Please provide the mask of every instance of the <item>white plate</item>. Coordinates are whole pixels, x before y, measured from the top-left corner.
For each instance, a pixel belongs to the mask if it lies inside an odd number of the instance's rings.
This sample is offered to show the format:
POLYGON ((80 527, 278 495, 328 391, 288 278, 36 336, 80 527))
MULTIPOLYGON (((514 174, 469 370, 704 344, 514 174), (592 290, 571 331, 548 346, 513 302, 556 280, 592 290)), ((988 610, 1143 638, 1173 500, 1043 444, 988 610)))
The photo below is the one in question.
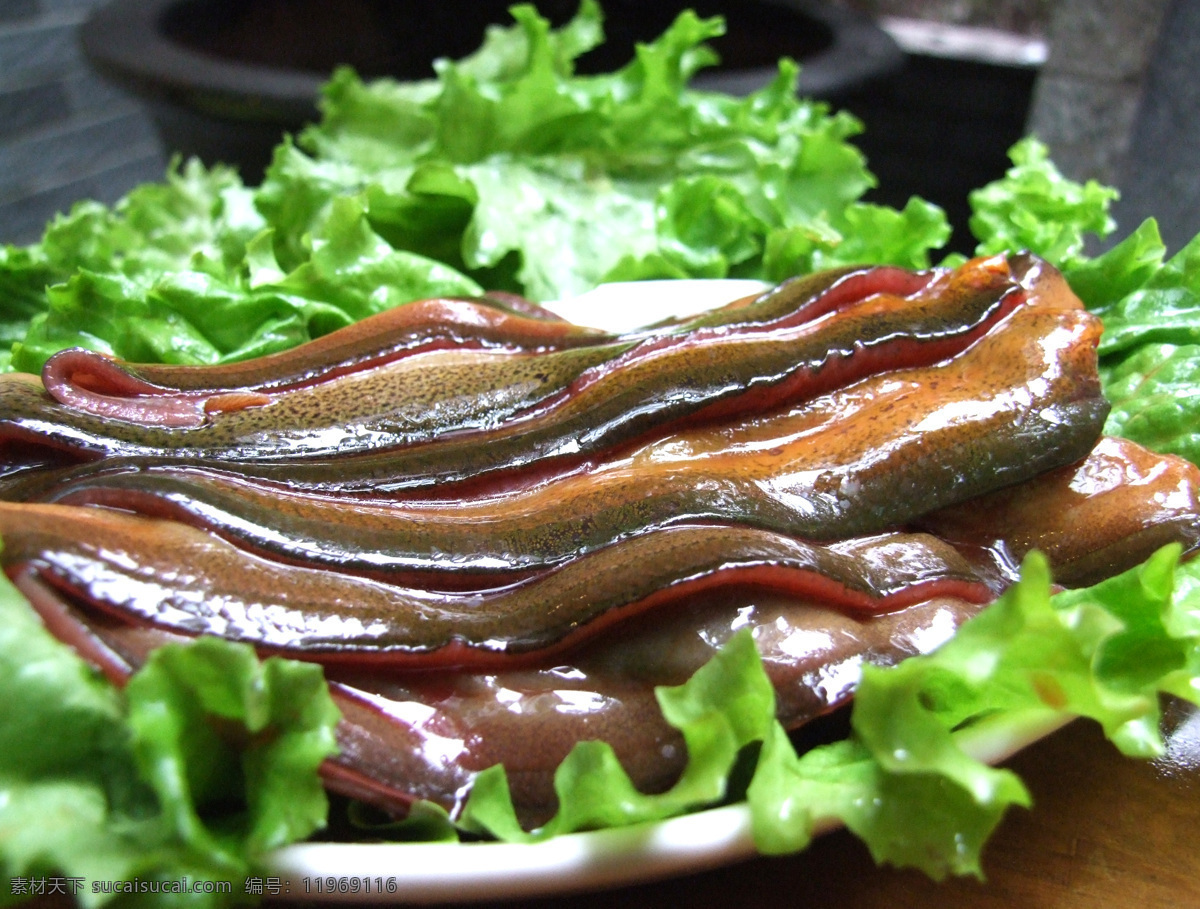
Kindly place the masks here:
MULTIPOLYGON (((279 879, 279 897, 309 901, 423 903, 530 898, 615 887, 702 871, 755 856, 748 806, 735 804, 666 820, 615 829, 565 835, 531 845, 495 843, 368 843, 303 843, 283 848, 269 857, 268 874, 279 879)), ((1003 720, 978 726, 958 739, 966 753, 992 764, 998 763, 1067 723, 1062 715, 1046 710, 1031 721, 1027 713, 1016 734, 1003 720)), ((839 826, 831 820, 818 824, 818 835, 839 826)))
POLYGON ((726 304, 740 298, 766 289, 769 285, 757 280, 729 279, 716 280, 696 279, 683 279, 609 283, 573 298, 544 304, 545 308, 565 319, 579 324, 615 332, 628 331, 674 317, 686 316, 726 304))

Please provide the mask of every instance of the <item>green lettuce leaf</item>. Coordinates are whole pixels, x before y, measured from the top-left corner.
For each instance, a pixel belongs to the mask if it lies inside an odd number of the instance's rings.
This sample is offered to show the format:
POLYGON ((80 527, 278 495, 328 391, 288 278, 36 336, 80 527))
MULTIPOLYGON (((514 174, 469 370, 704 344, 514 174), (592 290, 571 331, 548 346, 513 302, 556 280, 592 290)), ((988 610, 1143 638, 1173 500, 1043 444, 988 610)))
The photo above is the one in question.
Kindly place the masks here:
POLYGON ((575 75, 575 58, 603 41, 602 15, 596 0, 583 0, 575 17, 557 30, 529 4, 512 7, 513 26, 491 28, 478 52, 458 61, 440 60, 433 79, 409 83, 363 82, 349 69, 335 73, 324 90, 320 123, 281 143, 261 187, 246 187, 229 168, 174 165, 163 183, 141 186, 111 209, 86 201, 50 225, 40 245, 0 249, 0 347, 11 348, 9 368, 36 372, 57 349, 80 344, 129 360, 209 364, 283 350, 383 309, 422 297, 506 288, 541 301, 570 297, 606 281, 666 277, 749 277, 777 280, 827 267, 868 261, 924 268, 950 231, 939 208, 914 199, 902 212, 860 201, 875 180, 849 139, 862 129, 856 118, 795 95, 797 65, 781 60, 777 78, 745 99, 690 89, 689 79, 717 58, 706 42, 724 32, 723 20, 685 13, 619 71, 593 76, 575 75))
POLYGON ((852 738, 798 755, 777 724, 769 732, 748 794, 759 849, 772 854, 806 847, 814 831, 834 820, 847 824, 868 846, 877 861, 918 868, 938 879, 949 873, 981 873, 979 852, 1008 807, 1029 805, 1028 792, 1010 771, 993 768, 968 755, 961 742, 985 727, 989 736, 1022 737, 1028 728, 1047 728, 1049 715, 1095 719, 1123 752, 1141 758, 1161 755, 1159 696, 1165 693, 1200 702, 1200 566, 1193 561, 1177 569, 1178 547, 1170 547, 1139 568, 1089 589, 1051 596, 1045 561, 1033 555, 1024 566, 1021 581, 935 653, 886 668, 868 667, 855 696, 852 738))
POLYGON ((1165 344, 1183 345, 1200 343, 1200 235, 1172 257, 1154 268, 1140 284, 1100 311, 1104 321, 1105 329, 1100 348, 1101 356, 1109 361, 1146 344, 1165 344))
POLYGON ((1178 455, 1200 465, 1200 345, 1147 344, 1115 362, 1102 365, 1105 393, 1112 405, 1105 432, 1132 439, 1156 451, 1178 455))
POLYGON ((1127 437, 1156 451, 1178 455, 1200 465, 1200 235, 1168 259, 1156 223, 1149 218, 1125 239, 1100 256, 1079 262, 1065 273, 1070 285, 1103 320, 1104 330, 1099 347, 1101 381, 1112 408, 1105 430, 1109 434, 1127 437))
POLYGON ((1076 260, 1064 272, 1072 289, 1091 311, 1103 317, 1114 304, 1144 286, 1162 266, 1166 250, 1154 219, 1147 219, 1136 229, 1106 252, 1093 258, 1084 257, 1076 260))
POLYGON ((1066 270, 1086 258, 1085 245, 1088 234, 1106 237, 1116 226, 1109 212, 1110 203, 1117 197, 1117 191, 1091 180, 1083 184, 1065 178, 1050 159, 1047 147, 1035 138, 1028 137, 1016 143, 1009 151, 1012 166, 1003 178, 970 193, 969 200, 972 212, 969 226, 979 241, 977 255, 990 255, 1010 250, 1027 250, 1035 252, 1066 270))
MULTIPOLYGON (((131 320, 139 318, 137 306, 147 288, 163 276, 202 262, 205 270, 221 273, 235 266, 248 239, 264 227, 261 218, 254 209, 250 195, 232 170, 222 167, 207 170, 194 160, 181 167, 174 162, 162 183, 148 183, 134 189, 111 209, 92 201, 82 201, 48 225, 41 242, 25 248, 0 246, 0 326, 7 356, 10 344, 24 340, 32 324, 49 323, 41 330, 50 336, 65 335, 63 345, 73 340, 69 314, 58 317, 48 313, 47 290, 84 273, 104 275, 109 289, 132 302, 131 320)), ((32 349, 17 355, 12 368, 28 371, 39 369, 45 354, 37 350, 37 340, 32 349)), ((111 342, 105 337, 80 333, 81 342, 111 352, 111 342)))
POLYGON ((1018 778, 964 756, 961 762, 946 761, 946 767, 919 773, 894 773, 857 737, 817 748, 798 756, 785 732, 777 725, 768 737, 748 793, 755 844, 763 854, 784 854, 804 849, 818 831, 843 823, 867 845, 877 863, 916 868, 939 880, 950 874, 979 873, 982 848, 1009 806, 1028 806, 1028 796, 1018 778), (962 786, 955 776, 969 776, 975 785, 988 787, 984 796, 962 786))
POLYGON ((251 649, 211 638, 158 650, 122 693, 47 632, 23 597, 0 574, 0 698, 17 708, 0 712, 0 868, 9 885, 0 898, 9 903, 34 894, 53 878, 84 906, 102 905, 116 895, 92 887, 98 881, 187 882, 202 891, 132 896, 158 905, 223 906, 246 902, 245 881, 269 849, 306 837, 325 823, 326 802, 316 766, 336 749, 332 732, 338 716, 317 666, 272 658, 260 664, 251 649), (201 892, 219 881, 230 885, 225 893, 201 892))
POLYGON ((365 186, 372 226, 390 243, 444 261, 486 285, 511 288, 541 300, 572 296, 603 281, 658 277, 777 277, 862 259, 864 236, 875 259, 921 265, 949 233, 941 210, 922 203, 902 214, 857 201, 875 182, 849 138, 861 128, 853 117, 795 97, 795 64, 783 61, 777 79, 746 99, 688 89, 693 73, 716 60, 705 42, 723 33, 723 22, 685 13, 657 40, 639 48, 636 58, 617 72, 585 77, 574 74, 574 59, 603 38, 600 8, 588 0, 569 23, 556 31, 528 5, 513 7, 514 26, 492 28, 481 50, 462 61, 439 63, 436 80, 403 85, 385 80, 364 84, 346 69, 336 74, 324 92, 322 122, 280 149, 256 199, 276 230, 282 258, 299 254, 301 239, 327 216, 333 199, 365 186))
POLYGON ((688 765, 674 787, 660 794, 644 794, 635 788, 608 743, 593 741, 578 742, 555 772, 554 787, 561 808, 549 822, 530 833, 521 828, 514 811, 503 766, 495 765, 477 776, 459 826, 471 833, 486 833, 509 842, 533 842, 568 832, 621 826, 675 816, 719 801, 726 796, 729 778, 743 748, 762 739, 773 720, 774 693, 748 632, 735 635, 722 650, 681 686, 656 689, 657 700, 667 722, 682 733, 689 755, 688 765))
MULTIPOLYGON (((1174 595, 1179 548, 1172 545, 1140 567, 1088 589, 1051 595, 1047 565, 1036 553, 1024 563, 1021 581, 935 652, 888 668, 866 667, 854 701, 851 744, 839 748, 862 747, 872 760, 870 771, 851 762, 849 773, 871 784, 840 818, 866 841, 877 861, 916 867, 937 878, 948 872, 979 874, 979 847, 1009 805, 1028 805, 1028 794, 1010 770, 992 768, 967 755, 961 741, 985 725, 993 736, 999 727, 1018 739, 1025 725, 1046 723, 1046 713, 1093 719, 1124 753, 1144 758, 1162 754, 1160 696, 1169 693, 1200 704, 1200 602, 1191 586, 1174 595)), ((792 763, 792 773, 804 779, 807 755, 792 763)), ((1194 579, 1199 567, 1193 561, 1178 571, 1194 579)), ((824 760, 816 759, 817 774, 829 772, 824 760)))
POLYGON ((10 362, 12 345, 24 337, 33 318, 42 312, 45 306, 44 288, 53 280, 51 268, 40 246, 20 247, 0 245, 0 371, 8 371, 11 367, 10 362))
POLYGON ((33 318, 24 338, 13 346, 12 368, 34 372, 56 351, 71 346, 85 346, 134 362, 210 364, 239 360, 287 349, 396 305, 427 296, 481 294, 478 284, 443 264, 387 245, 367 224, 364 201, 346 196, 333 205, 328 219, 308 239, 308 258, 286 274, 276 261, 270 228, 244 239, 234 264, 196 252, 172 267, 135 269, 133 275, 81 264, 73 274, 45 290, 46 311, 33 318))

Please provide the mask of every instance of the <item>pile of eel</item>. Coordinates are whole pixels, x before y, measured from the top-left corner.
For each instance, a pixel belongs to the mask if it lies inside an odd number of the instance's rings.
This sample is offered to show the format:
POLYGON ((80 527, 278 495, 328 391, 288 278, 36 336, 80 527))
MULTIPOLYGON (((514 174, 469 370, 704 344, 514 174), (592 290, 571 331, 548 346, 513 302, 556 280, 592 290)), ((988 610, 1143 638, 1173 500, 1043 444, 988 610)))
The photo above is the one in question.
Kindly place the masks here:
POLYGON ((522 821, 536 825, 554 812, 552 772, 577 740, 607 740, 640 789, 664 790, 685 764, 683 741, 658 712, 654 686, 682 683, 740 629, 749 627, 776 691, 779 719, 792 730, 848 702, 864 663, 888 664, 935 647, 1012 582, 1026 552, 1043 550, 1062 586, 1090 584, 1139 563, 1168 541, 1200 548, 1200 472, 1192 465, 1101 434, 1108 409, 1097 375, 1098 324, 1051 266, 1027 254, 974 259, 956 269, 848 268, 799 278, 711 311, 618 335, 569 323, 519 298, 435 299, 400 307, 285 353, 216 368, 126 364, 87 350, 61 351, 36 375, 0 377, 0 526, 4 568, 52 631, 120 683, 161 643, 212 633, 323 666, 341 713, 338 754, 322 768, 329 788, 400 814, 416 798, 459 810, 476 772, 503 762, 522 821))

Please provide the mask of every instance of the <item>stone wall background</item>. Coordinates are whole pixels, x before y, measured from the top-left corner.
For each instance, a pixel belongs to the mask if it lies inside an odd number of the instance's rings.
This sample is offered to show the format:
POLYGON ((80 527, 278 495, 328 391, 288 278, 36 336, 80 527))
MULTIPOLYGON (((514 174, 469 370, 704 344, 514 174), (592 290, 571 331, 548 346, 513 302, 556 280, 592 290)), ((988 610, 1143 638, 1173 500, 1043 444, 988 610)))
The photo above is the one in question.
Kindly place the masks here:
POLYGON ((1034 85, 1025 128, 1048 144, 1055 162, 1067 176, 1077 180, 1093 179, 1120 188, 1122 195, 1114 207, 1119 237, 1154 215, 1169 249, 1174 251, 1200 233, 1200 32, 1200 3, 1192 0, 832 0, 880 16, 917 17, 948 24, 997 29, 1045 37, 1049 52, 1034 85))
POLYGON ((79 25, 99 0, 0 0, 0 243, 25 243, 37 240, 50 217, 83 197, 111 203, 139 182, 162 178, 166 160, 151 122, 139 104, 92 73, 78 48, 76 33, 79 25))
POLYGON ((1051 145, 1058 165, 1078 179, 1093 178, 1112 185, 1119 179, 1129 147, 1168 0, 1058 0, 1046 33, 1050 51, 1036 87, 1028 128, 1051 145))
POLYGON ((1156 218, 1169 250, 1175 251, 1200 233, 1200 72, 1196 71, 1200 55, 1200 4, 1192 0, 1171 0, 1164 9, 1157 38, 1152 46, 1141 97, 1117 177, 1122 196, 1113 209, 1118 222, 1129 229, 1151 215, 1156 218))

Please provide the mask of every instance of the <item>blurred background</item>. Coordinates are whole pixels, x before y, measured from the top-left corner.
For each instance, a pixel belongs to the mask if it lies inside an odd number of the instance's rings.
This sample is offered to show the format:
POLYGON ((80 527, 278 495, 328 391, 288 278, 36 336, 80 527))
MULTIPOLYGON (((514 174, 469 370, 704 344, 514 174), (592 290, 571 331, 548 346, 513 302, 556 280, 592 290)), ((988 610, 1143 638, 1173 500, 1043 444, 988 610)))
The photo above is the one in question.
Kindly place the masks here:
MULTIPOLYGON (((1200 232, 1200 85, 1193 72, 1200 50, 1200 4, 1190 0, 824 0, 827 7, 857 23, 865 19, 891 42, 895 51, 871 78, 815 83, 814 92, 860 116, 867 130, 858 141, 882 185, 875 199, 899 206, 914 192, 944 206, 956 228, 955 246, 966 246, 966 191, 1003 174, 1006 148, 1030 131, 1046 141, 1062 171, 1076 179, 1097 179, 1122 189, 1116 210, 1122 233, 1153 213, 1172 250, 1200 232)), ((139 182, 160 179, 178 137, 168 120, 181 117, 110 69, 101 76, 79 42, 87 20, 110 0, 0 0, 0 243, 33 243, 50 217, 84 197, 111 203, 139 182)), ((254 66, 278 67, 270 53, 288 43, 267 41, 262 19, 242 32, 239 53, 257 57, 254 66)), ((216 57, 235 55, 230 47, 202 46, 214 36, 210 14, 201 12, 193 50, 216 57)), ((474 48, 482 32, 473 29, 461 47, 433 51, 457 55, 474 48)), ((293 9, 328 10, 342 5, 291 0, 293 9)), ((256 181, 261 163, 247 159, 241 170, 248 181, 256 181)), ((320 82, 314 71, 290 80, 292 87, 320 82)), ((271 0, 277 24, 294 18, 278 13, 290 0, 271 0)), ((621 16, 611 3, 602 3, 614 28, 621 16)), ((226 10, 249 8, 244 2, 222 4, 226 10)), ((708 3, 712 11, 739 4, 708 3)), ((814 62, 813 79, 824 71, 814 62)))
POLYGON ((100 0, 0 0, 0 243, 24 243, 37 239, 49 218, 82 197, 112 202, 137 183, 162 178, 166 159, 158 136, 142 102, 92 72, 79 47, 79 26, 100 0))

